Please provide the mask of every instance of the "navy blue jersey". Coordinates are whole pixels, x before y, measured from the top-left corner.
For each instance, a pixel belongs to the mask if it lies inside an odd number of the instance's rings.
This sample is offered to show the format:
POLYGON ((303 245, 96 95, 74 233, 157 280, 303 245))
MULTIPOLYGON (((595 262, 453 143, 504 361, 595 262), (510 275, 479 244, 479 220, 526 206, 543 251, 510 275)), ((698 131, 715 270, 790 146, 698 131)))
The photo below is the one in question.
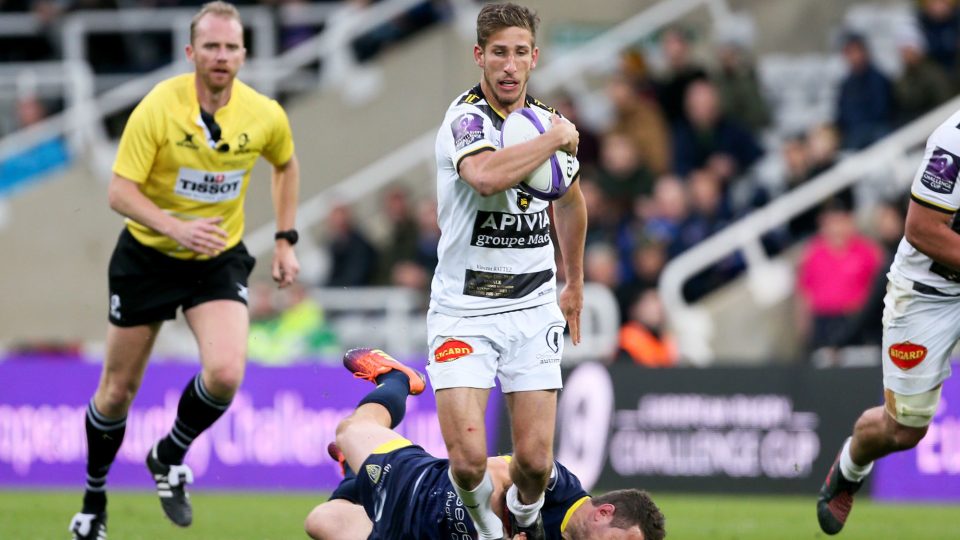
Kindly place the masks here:
MULTIPOLYGON (((373 525, 370 540, 469 540, 478 537, 475 528, 448 477, 448 460, 434 457, 418 446, 407 446, 393 451, 369 456, 356 478, 356 501, 363 506, 373 525)), ((542 512, 547 538, 560 540, 562 522, 580 500, 588 496, 576 476, 560 464, 555 461, 542 512)), ((333 498, 353 499, 338 488, 333 498)))

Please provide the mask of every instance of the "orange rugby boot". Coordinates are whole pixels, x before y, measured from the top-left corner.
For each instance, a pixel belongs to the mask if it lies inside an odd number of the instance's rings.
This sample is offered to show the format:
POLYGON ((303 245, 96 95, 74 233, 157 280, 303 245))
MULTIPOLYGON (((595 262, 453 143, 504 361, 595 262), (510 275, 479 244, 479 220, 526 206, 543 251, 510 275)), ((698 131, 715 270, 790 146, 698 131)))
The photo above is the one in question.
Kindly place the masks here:
POLYGON ((404 365, 382 350, 367 348, 355 348, 346 352, 343 358, 343 363, 346 368, 353 373, 356 378, 367 380, 376 384, 376 377, 394 370, 404 373, 409 378, 409 391, 411 395, 417 395, 423 392, 425 388, 425 376, 418 371, 404 365))

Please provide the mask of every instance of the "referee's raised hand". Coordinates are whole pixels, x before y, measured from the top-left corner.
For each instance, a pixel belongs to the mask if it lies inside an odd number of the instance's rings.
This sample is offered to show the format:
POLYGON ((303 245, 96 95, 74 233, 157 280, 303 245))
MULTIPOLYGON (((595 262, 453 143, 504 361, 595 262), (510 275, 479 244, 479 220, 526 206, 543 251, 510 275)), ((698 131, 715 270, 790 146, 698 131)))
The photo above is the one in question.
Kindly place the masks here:
POLYGON ((218 225, 222 222, 222 217, 217 216, 187 221, 181 221, 179 226, 172 231, 171 237, 184 247, 194 252, 214 257, 224 250, 228 236, 226 231, 218 225))

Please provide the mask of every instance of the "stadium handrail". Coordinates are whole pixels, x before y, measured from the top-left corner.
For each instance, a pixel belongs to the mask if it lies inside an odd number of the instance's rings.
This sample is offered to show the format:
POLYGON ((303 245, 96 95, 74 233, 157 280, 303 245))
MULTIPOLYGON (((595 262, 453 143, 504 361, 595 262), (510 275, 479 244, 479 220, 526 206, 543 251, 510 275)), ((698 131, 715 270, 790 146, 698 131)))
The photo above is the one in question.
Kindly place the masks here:
POLYGON ((0 36, 36 36, 45 26, 42 20, 38 17, 31 13, 7 13, 0 16, 0 36))
POLYGON ((689 279, 718 262, 738 251, 742 251, 748 281, 754 280, 754 287, 748 287, 759 302, 769 305, 782 299, 791 289, 766 297, 763 282, 764 270, 772 268, 773 263, 764 250, 760 240, 763 236, 834 194, 865 178, 867 174, 885 168, 896 170, 896 160, 903 158, 912 148, 923 144, 933 129, 951 114, 960 108, 960 97, 956 97, 870 146, 843 159, 834 166, 802 185, 780 196, 674 258, 664 267, 659 284, 660 295, 683 358, 694 365, 707 366, 716 360, 711 349, 712 323, 704 307, 690 305, 683 296, 682 288, 689 279))
MULTIPOLYGON (((548 93, 579 84, 576 75, 596 69, 608 59, 645 36, 677 20, 699 7, 706 6, 713 18, 719 20, 731 14, 726 0, 668 0, 656 4, 582 44, 559 55, 538 71, 530 82, 538 92, 548 93)), ((298 209, 298 226, 300 230, 309 231, 326 217, 334 200, 341 204, 352 204, 369 197, 370 193, 410 173, 413 168, 434 159, 434 147, 435 131, 429 131, 414 138, 408 143, 303 202, 298 209)), ((263 255, 273 246, 273 224, 267 223, 250 232, 245 241, 252 254, 263 255)))
MULTIPOLYGON (((148 29, 169 28, 174 34, 174 43, 181 44, 188 42, 189 22, 195 10, 173 8, 156 10, 84 11, 66 15, 62 26, 63 40, 66 45, 63 77, 64 95, 69 98, 63 111, 48 117, 40 122, 0 139, 0 161, 45 140, 60 136, 68 136, 73 154, 79 154, 85 147, 91 150, 92 170, 100 177, 106 178, 114 149, 99 126, 105 116, 132 106, 154 85, 162 79, 187 70, 189 65, 182 59, 146 74, 125 81, 99 95, 95 94, 96 80, 85 76, 93 73, 88 62, 81 55, 85 49, 86 36, 90 33, 109 31, 137 32, 148 29), (78 71, 86 75, 75 76, 78 71)), ((275 15, 270 9, 259 7, 239 7, 248 27, 253 28, 255 34, 269 34, 270 39, 254 37, 254 46, 270 54, 248 59, 241 76, 269 95, 274 95, 278 85, 298 70, 320 60, 325 66, 324 84, 350 84, 349 70, 353 67, 350 45, 352 39, 396 17, 424 0, 386 0, 360 9, 352 4, 329 6, 300 5, 280 10, 279 20, 310 24, 327 23, 323 32, 309 38, 281 54, 276 55, 274 27, 275 15), (270 43, 260 44, 262 39, 270 43)), ((16 24, 28 25, 32 15, 0 15, 0 28, 16 24)), ((450 5, 459 10, 467 3, 462 0, 454 0, 450 5)))
POLYGON ((418 353, 423 344, 423 335, 410 324, 423 318, 419 313, 423 302, 422 293, 416 290, 400 287, 318 287, 310 289, 310 295, 318 304, 322 305, 326 317, 334 319, 338 312, 359 313, 371 313, 363 328, 365 335, 362 341, 354 343, 340 343, 347 346, 375 346, 402 354, 418 353), (383 331, 370 335, 378 327, 383 331))

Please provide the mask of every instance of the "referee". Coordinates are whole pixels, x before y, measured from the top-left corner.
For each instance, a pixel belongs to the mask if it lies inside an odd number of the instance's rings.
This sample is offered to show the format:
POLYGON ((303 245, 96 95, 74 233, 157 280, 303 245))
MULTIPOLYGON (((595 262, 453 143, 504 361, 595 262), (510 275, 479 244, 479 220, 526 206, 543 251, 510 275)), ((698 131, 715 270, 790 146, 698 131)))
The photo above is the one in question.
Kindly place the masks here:
POLYGON ((135 108, 122 134, 108 194, 110 208, 126 217, 126 227, 120 236, 109 265, 109 318, 104 366, 97 391, 88 405, 85 422, 88 448, 86 487, 81 510, 69 524, 75 540, 106 539, 106 477, 123 439, 127 412, 139 387, 152 348, 163 321, 174 319, 180 307, 198 343, 202 370, 186 383, 171 431, 150 449, 145 463, 155 481, 164 512, 178 526, 189 526, 193 515, 185 487, 194 477, 183 461, 192 441, 225 413, 244 376, 248 328, 247 283, 255 262, 240 241, 244 230, 243 205, 252 168, 260 155, 272 164, 272 190, 277 230, 271 275, 281 288, 293 283, 300 269, 293 247, 298 238, 294 226, 298 197, 299 169, 287 116, 279 104, 234 78, 245 60, 242 23, 235 7, 219 0, 205 4, 192 19, 190 42, 184 51, 196 70, 160 82, 135 108))

